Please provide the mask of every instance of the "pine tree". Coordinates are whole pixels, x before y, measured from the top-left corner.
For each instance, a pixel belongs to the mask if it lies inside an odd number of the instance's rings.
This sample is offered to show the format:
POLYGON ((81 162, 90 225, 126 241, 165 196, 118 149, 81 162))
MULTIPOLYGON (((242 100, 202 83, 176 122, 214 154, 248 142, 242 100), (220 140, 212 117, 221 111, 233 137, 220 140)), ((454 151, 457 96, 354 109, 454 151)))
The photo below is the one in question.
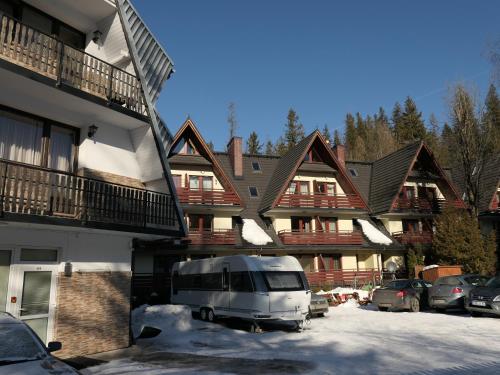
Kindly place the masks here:
POLYGON ((254 131, 252 131, 249 136, 247 140, 247 147, 246 152, 249 154, 261 154, 262 146, 262 145, 259 140, 258 137, 257 133, 254 131))
POLYGON ((299 117, 295 111, 290 107, 287 117, 287 122, 285 126, 284 143, 286 147, 285 147, 287 151, 296 146, 305 136, 304 129, 303 125, 299 121, 299 117))
POLYGON ((266 142, 265 151, 265 155, 271 156, 275 155, 274 151, 274 147, 273 143, 269 140, 266 142))
POLYGON ((209 149, 213 152, 214 150, 214 145, 212 141, 209 141, 207 145, 209 149))
POLYGON ((332 143, 331 134, 329 128, 327 124, 325 124, 322 131, 322 134, 326 141, 331 144, 332 143))
POLYGON ((286 142, 283 137, 280 137, 276 142, 274 146, 274 154, 278 156, 283 156, 288 152, 289 148, 286 142))
POLYGON ((397 143, 391 130, 390 124, 388 119, 383 108, 379 108, 379 112, 374 118, 374 127, 371 132, 370 138, 372 139, 372 150, 370 156, 369 161, 373 161, 379 159, 388 154, 394 151, 398 148, 397 143))
POLYGON ((485 103, 485 112, 483 118, 484 126, 489 128, 489 132, 491 132, 492 136, 492 140, 491 145, 493 149, 492 151, 496 153, 500 153, 500 100, 497 93, 496 89, 494 85, 490 85, 486 98, 485 103))
POLYGON ((420 140, 424 140, 426 136, 426 130, 424 122, 422 119, 422 113, 418 111, 416 104, 411 97, 407 97, 404 106, 404 110, 400 116, 396 116, 396 119, 394 129, 397 139, 400 144, 404 144, 420 140))
POLYGON ((339 133, 338 129, 335 129, 334 132, 334 137, 333 141, 334 145, 341 145, 342 143, 339 133))
POLYGON ((396 102, 393 108, 392 113, 391 121, 392 125, 392 130, 396 136, 396 129, 401 127, 402 125, 401 126, 402 120, 401 122, 402 116, 402 110, 401 106, 399 102, 396 102))
POLYGON ((345 121, 345 130, 344 135, 347 154, 347 158, 351 160, 355 160, 353 156, 357 135, 354 117, 349 113, 347 113, 345 121))
POLYGON ((232 139, 236 134, 237 129, 238 125, 236 117, 235 103, 231 102, 230 102, 228 106, 228 115, 227 120, 229 127, 229 139, 232 139))
POLYGON ((440 155, 439 144, 440 130, 439 123, 435 115, 432 112, 429 118, 429 130, 427 133, 425 141, 430 148, 435 153, 439 160, 441 160, 440 155))
POLYGON ((464 273, 473 273, 490 274, 495 271, 496 259, 494 237, 484 238, 481 233, 477 219, 464 210, 458 210, 453 208, 449 208, 437 217, 435 224, 436 228, 433 239, 432 252, 429 260, 436 263, 446 265, 462 265, 464 273))

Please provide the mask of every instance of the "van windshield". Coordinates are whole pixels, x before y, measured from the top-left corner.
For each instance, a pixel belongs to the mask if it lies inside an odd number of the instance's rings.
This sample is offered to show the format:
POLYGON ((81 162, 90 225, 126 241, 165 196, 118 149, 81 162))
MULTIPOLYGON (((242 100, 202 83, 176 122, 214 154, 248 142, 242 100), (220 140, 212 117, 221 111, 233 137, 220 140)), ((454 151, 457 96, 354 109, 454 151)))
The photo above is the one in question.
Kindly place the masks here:
POLYGON ((264 278, 269 291, 297 291, 305 289, 299 272, 287 271, 266 271, 268 272, 263 272, 264 278))

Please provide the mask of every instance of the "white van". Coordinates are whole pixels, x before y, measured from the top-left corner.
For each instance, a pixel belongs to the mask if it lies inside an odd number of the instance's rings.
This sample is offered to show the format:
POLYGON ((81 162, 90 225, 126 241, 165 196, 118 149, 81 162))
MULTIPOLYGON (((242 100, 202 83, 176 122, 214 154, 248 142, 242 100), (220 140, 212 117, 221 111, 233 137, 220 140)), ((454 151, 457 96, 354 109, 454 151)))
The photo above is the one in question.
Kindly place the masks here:
POLYGON ((260 320, 288 320, 295 321, 300 328, 307 315, 311 297, 308 283, 301 266, 297 259, 291 256, 275 257, 267 257, 237 255, 231 256, 211 258, 175 263, 172 270, 171 300, 173 304, 189 305, 194 313, 199 313, 202 320, 213 321, 217 317, 236 317, 250 320, 255 323, 260 320))

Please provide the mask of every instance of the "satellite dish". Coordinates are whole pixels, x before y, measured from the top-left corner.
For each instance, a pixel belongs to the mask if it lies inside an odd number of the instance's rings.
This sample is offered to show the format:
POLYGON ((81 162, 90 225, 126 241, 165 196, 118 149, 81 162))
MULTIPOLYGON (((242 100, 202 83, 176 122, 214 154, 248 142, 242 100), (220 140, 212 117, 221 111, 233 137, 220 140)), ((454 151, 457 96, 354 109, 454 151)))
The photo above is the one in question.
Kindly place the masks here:
POLYGON ((398 270, 398 265, 394 262, 393 261, 389 261, 387 264, 387 270, 392 273, 396 272, 397 268, 398 270))

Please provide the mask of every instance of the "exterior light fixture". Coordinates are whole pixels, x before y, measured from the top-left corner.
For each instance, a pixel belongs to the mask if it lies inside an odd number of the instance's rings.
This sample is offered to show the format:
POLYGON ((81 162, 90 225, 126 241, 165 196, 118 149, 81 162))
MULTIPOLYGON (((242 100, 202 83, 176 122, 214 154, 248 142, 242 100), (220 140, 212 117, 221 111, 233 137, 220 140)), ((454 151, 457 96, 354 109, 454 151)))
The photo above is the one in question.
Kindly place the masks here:
POLYGON ((94 124, 88 127, 88 138, 93 139, 98 129, 98 127, 94 124))
POLYGON ((92 38, 93 42, 97 44, 101 39, 102 35, 102 34, 103 33, 98 30, 97 30, 93 32, 93 36, 92 38))
POLYGON ((67 277, 71 277, 72 275, 72 263, 70 262, 66 262, 64 268, 64 275, 67 277))

